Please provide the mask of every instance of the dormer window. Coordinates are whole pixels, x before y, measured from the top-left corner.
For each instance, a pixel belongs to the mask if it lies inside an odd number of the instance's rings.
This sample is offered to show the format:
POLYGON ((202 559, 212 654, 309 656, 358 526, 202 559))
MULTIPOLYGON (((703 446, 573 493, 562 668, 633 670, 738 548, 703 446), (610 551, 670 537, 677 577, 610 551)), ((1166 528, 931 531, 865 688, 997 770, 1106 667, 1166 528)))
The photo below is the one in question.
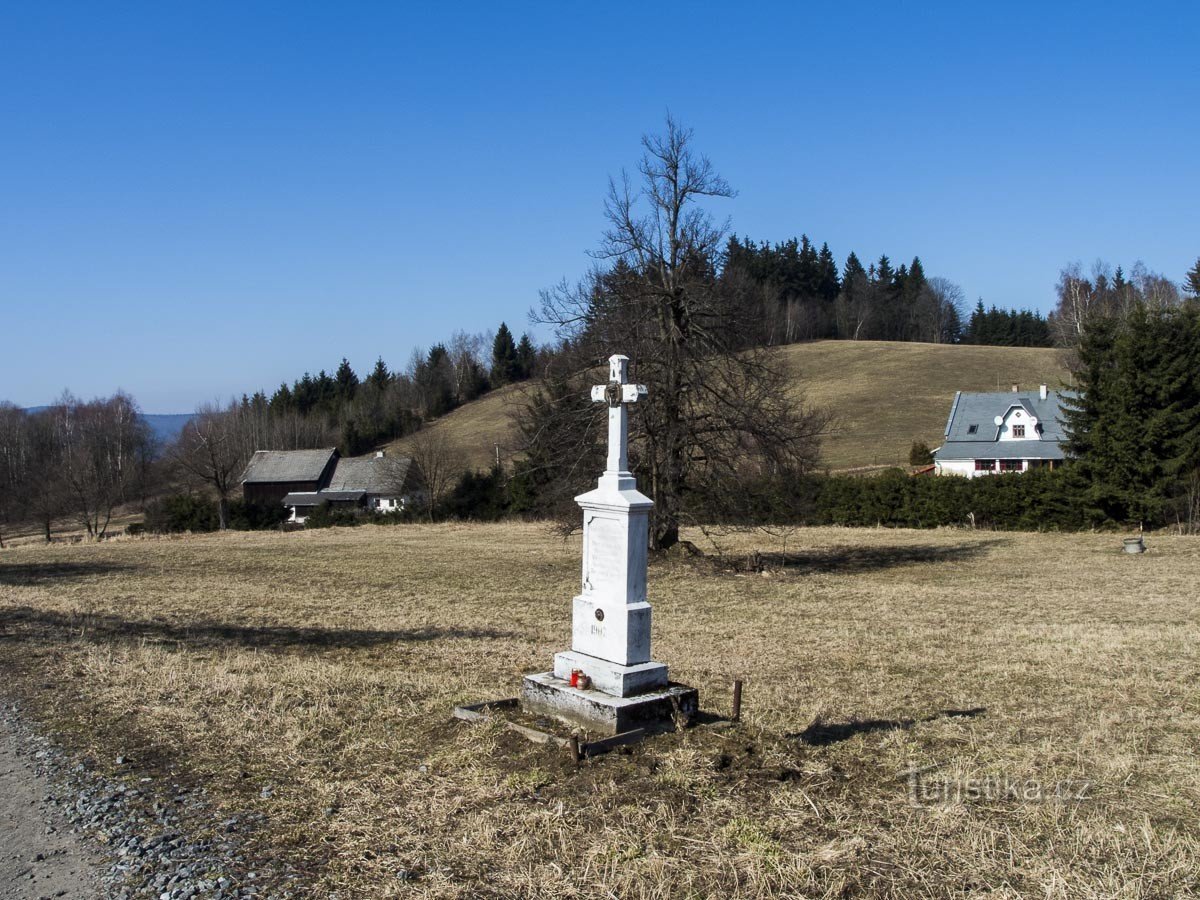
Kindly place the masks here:
POLYGON ((1021 424, 1012 426, 1012 434, 1013 438, 1025 438, 1025 425, 1021 424))
POLYGON ((967 433, 972 435, 976 434, 978 430, 978 426, 974 424, 968 426, 967 433))

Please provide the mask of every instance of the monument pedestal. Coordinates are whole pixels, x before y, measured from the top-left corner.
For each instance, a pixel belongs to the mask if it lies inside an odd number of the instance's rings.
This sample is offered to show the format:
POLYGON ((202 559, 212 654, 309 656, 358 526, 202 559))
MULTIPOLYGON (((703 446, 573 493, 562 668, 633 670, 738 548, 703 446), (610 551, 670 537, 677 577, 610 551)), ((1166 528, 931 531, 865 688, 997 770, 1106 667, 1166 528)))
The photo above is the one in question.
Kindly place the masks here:
POLYGON ((567 681, 548 672, 525 676, 521 690, 521 706, 528 711, 554 718, 567 724, 582 727, 594 733, 609 736, 640 728, 652 733, 674 730, 677 720, 688 721, 698 712, 698 690, 684 685, 672 684, 631 697, 620 697, 595 689, 584 690, 570 687, 567 681))

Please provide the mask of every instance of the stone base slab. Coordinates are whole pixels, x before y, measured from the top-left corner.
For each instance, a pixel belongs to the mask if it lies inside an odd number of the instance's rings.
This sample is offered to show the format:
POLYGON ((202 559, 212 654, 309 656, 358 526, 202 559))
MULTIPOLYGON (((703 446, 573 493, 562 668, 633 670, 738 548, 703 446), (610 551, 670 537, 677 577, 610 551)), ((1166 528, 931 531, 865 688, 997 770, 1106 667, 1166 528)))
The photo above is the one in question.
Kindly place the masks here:
POLYGON ((573 669, 580 669, 592 679, 592 688, 619 697, 631 697, 651 690, 662 689, 668 685, 668 670, 665 664, 651 661, 633 665, 623 665, 573 650, 555 654, 553 676, 568 682, 573 669))
POLYGON ((551 717, 571 725, 580 726, 596 734, 613 735, 640 728, 650 732, 674 731, 677 716, 684 720, 693 719, 698 711, 698 690, 685 685, 673 684, 632 697, 617 697, 594 689, 582 690, 570 687, 567 681, 556 677, 553 672, 528 675, 524 678, 521 691, 521 705, 527 712, 551 717))

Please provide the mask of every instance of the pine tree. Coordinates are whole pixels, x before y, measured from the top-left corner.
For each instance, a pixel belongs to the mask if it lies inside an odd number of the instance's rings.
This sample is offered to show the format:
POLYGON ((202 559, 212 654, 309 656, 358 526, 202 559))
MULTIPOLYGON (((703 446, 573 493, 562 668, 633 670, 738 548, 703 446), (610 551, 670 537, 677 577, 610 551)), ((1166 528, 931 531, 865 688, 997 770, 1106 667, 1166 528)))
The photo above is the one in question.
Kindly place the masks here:
POLYGON ((796 286, 796 292, 802 301, 807 301, 819 295, 820 273, 818 254, 807 235, 802 235, 797 259, 796 286))
POLYGON ((1195 265, 1186 273, 1184 285, 1184 291, 1193 298, 1200 299, 1200 257, 1198 257, 1195 265))
POLYGON ((843 271, 842 282, 843 289, 853 290, 856 283, 861 279, 866 279, 868 274, 855 253, 851 251, 847 258, 843 271))
POLYGON ((334 379, 336 383, 336 397, 343 402, 349 402, 353 399, 359 385, 359 379, 346 358, 343 358, 335 373, 334 379))
POLYGON ((836 262, 827 243, 823 243, 822 247, 818 255, 818 293, 822 300, 831 303, 837 298, 841 285, 839 280, 836 262))
POLYGON ((536 350, 527 332, 523 333, 516 349, 516 354, 518 363, 519 377, 522 381, 533 376, 536 360, 536 350))
POLYGON ((519 375, 519 364, 516 345, 511 332, 503 321, 498 328, 493 344, 492 356, 491 383, 497 387, 516 381, 519 375))
POLYGON ((373 386, 376 390, 381 391, 385 390, 392 380, 392 376, 383 358, 379 356, 371 373, 367 378, 367 382, 373 386))
POLYGON ((1200 358, 1200 313, 1195 309, 1149 310, 1140 302, 1122 319, 1116 316, 1096 317, 1082 336, 1075 375, 1078 394, 1065 409, 1068 454, 1076 459, 1071 476, 1094 521, 1160 524, 1182 481, 1200 466, 1200 390, 1194 374, 1200 358))
POLYGON ((273 413, 277 414, 292 410, 294 403, 293 394, 288 385, 284 381, 271 397, 270 402, 270 408, 273 413))
POLYGON ((979 298, 971 316, 963 343, 979 345, 985 344, 986 312, 982 298, 979 298))

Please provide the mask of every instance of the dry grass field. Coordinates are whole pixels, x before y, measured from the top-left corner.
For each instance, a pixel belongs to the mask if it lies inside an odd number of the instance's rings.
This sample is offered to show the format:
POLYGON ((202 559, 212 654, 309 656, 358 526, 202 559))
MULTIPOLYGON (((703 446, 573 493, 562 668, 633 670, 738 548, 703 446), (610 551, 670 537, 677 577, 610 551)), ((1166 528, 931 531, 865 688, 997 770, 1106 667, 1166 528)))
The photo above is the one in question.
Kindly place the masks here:
MULTIPOLYGON (((1007 390, 1013 382, 1027 389, 1046 382, 1053 390, 1065 384, 1069 376, 1058 350, 1046 349, 866 341, 822 341, 781 347, 784 360, 811 402, 836 412, 836 421, 822 445, 823 464, 834 470, 866 469, 907 464, 911 442, 922 439, 932 447, 939 445, 955 391, 1007 390)), ((527 384, 498 390, 443 417, 432 427, 444 429, 470 465, 484 470, 492 465, 497 444, 506 463, 514 455, 518 444, 510 414, 523 403, 527 384)), ((407 443, 403 438, 391 445, 396 452, 403 453, 407 443)))
MULTIPOLYGON (((24 697, 29 715, 121 777, 203 779, 221 815, 262 814, 252 851, 293 865, 314 896, 363 897, 919 897, 1160 898, 1200 894, 1200 689, 1200 541, 1155 536, 1145 557, 1122 556, 1116 536, 821 529, 791 536, 791 565, 766 577, 710 572, 676 560, 651 564, 656 656, 700 690, 702 708, 725 712, 732 677, 746 678, 744 722, 704 724, 572 767, 564 752, 529 743, 496 727, 451 723, 453 704, 514 695, 522 673, 544 668, 569 639, 569 601, 577 585, 579 548, 537 527, 439 525, 127 540, 72 546, 25 546, 0 553, 0 674, 5 694, 24 697), (914 793, 905 772, 927 766, 914 793)), ((780 549, 772 538, 747 534, 731 539, 739 551, 780 549)))

